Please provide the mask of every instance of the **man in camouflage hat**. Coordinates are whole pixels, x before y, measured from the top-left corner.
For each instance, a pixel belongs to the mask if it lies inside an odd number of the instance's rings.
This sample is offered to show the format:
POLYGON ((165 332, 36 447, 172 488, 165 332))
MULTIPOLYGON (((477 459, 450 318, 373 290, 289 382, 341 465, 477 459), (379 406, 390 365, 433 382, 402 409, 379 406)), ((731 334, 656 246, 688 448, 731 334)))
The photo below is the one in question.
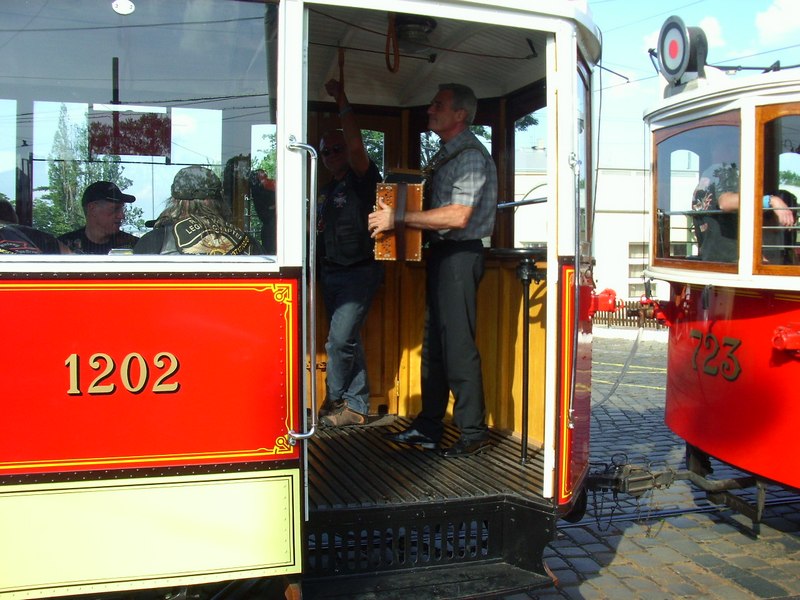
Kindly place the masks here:
POLYGON ((181 169, 176 175, 171 186, 171 196, 166 207, 157 220, 152 231, 144 235, 134 248, 134 254, 248 255, 264 253, 262 247, 245 232, 229 223, 230 210, 223 200, 221 180, 211 170, 200 166, 192 166, 181 169))

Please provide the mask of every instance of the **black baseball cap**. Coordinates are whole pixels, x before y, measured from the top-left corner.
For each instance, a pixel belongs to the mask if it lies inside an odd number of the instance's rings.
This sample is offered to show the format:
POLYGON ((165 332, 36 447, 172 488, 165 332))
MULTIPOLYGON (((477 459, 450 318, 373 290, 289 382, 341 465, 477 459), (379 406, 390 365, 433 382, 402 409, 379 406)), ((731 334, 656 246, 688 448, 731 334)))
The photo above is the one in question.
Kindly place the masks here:
POLYGON ((117 185, 112 182, 104 181, 100 181, 90 184, 83 193, 82 201, 83 207, 89 203, 94 201, 105 200, 115 202, 121 202, 130 203, 135 201, 135 196, 129 194, 125 194, 119 189, 117 185))

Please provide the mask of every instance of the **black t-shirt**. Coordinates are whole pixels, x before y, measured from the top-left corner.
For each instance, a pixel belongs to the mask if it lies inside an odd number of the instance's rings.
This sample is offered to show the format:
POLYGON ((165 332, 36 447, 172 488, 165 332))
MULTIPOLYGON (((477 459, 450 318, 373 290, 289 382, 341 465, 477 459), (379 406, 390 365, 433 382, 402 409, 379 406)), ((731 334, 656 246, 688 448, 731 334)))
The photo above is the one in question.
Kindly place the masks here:
POLYGON ((99 244, 91 241, 85 234, 85 229, 83 228, 59 236, 59 240, 75 253, 106 255, 113 249, 130 249, 134 247, 140 238, 122 231, 118 232, 107 242, 103 244, 99 244))

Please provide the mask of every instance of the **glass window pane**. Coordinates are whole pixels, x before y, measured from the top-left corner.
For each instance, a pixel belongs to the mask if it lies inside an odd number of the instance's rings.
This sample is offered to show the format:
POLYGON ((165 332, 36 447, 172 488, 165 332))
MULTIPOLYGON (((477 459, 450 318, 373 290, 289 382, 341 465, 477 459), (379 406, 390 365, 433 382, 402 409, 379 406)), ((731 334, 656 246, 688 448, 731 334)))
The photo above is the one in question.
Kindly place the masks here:
POLYGON ((547 121, 547 111, 546 107, 524 116, 515 122, 515 146, 514 201, 528 203, 514 208, 514 247, 546 247, 547 233, 547 152, 546 143, 547 121))
POLYGON ((698 121, 696 127, 671 135, 663 134, 657 148, 657 256, 663 258, 676 258, 716 262, 735 262, 738 257, 739 157, 739 127, 734 125, 704 124, 698 121))
POLYGON ((800 114, 781 117, 767 122, 764 127, 764 194, 767 200, 762 212, 761 261, 762 265, 793 265, 800 264, 798 253, 798 204, 797 199, 800 194, 800 131, 800 114))
POLYGON ((252 206, 257 171, 273 160, 266 191, 272 194, 270 225, 275 246, 274 146, 276 58, 277 3, 137 0, 136 10, 124 17, 114 12, 111 1, 100 6, 91 0, 55 3, 44 11, 32 3, 19 3, 8 13, 6 26, 17 32, 16 43, 3 47, 6 79, 16 81, 0 101, 5 146, 0 154, 0 193, 13 201, 21 222, 57 235, 84 229, 86 217, 82 200, 84 190, 95 181, 110 181, 123 193, 135 196, 135 202, 125 202, 121 225, 116 217, 107 225, 137 237, 146 234, 167 205, 174 177, 181 168, 196 165, 207 167, 220 181, 219 212, 232 227, 260 234, 265 225, 252 206), (269 154, 269 131, 274 136, 271 159, 264 158, 269 154))

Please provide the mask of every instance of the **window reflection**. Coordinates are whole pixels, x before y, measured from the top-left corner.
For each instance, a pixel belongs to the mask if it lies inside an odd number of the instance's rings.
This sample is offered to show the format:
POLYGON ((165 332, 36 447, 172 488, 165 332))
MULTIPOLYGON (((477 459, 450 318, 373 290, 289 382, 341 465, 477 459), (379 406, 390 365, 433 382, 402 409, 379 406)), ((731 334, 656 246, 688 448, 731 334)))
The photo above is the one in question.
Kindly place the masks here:
POLYGON ((548 194, 547 177, 547 108, 545 107, 522 117, 515 122, 515 150, 514 201, 524 203, 514 209, 514 246, 533 248, 545 247, 547 238, 547 208, 546 203, 548 194))
MULTIPOLYGON (((761 199, 761 221, 762 227, 760 261, 763 266, 795 265, 800 263, 798 236, 798 203, 797 199, 800 194, 800 114, 791 114, 767 121, 763 129, 763 187, 764 195, 761 199)), ((792 108, 800 113, 800 105, 792 108)))
POLYGON ((739 188, 740 172, 738 115, 728 115, 727 120, 737 122, 731 125, 719 124, 720 118, 713 122, 697 121, 689 130, 682 126, 678 130, 659 132, 657 148, 657 256, 661 258, 674 258, 715 262, 734 262, 738 259, 739 188))
POLYGON ((208 167, 224 182, 228 163, 237 167, 224 196, 232 212, 232 224, 260 237, 265 227, 271 228, 272 248, 276 237, 274 136, 276 56, 277 5, 272 3, 232 2, 201 4, 182 0, 137 3, 137 10, 123 18, 111 10, 100 10, 93 1, 52 4, 46 12, 26 3, 19 3, 13 12, 4 13, 7 28, 18 32, 14 44, 3 47, 4 64, 10 67, 4 75, 15 82, 14 91, 0 101, 0 194, 13 202, 22 223, 58 235, 84 225, 82 193, 94 181, 109 181, 137 199, 127 205, 122 230, 139 237, 148 231, 166 205, 175 173, 188 164, 208 167), (261 219, 253 201, 255 181, 262 181, 273 194, 272 208, 261 219))

